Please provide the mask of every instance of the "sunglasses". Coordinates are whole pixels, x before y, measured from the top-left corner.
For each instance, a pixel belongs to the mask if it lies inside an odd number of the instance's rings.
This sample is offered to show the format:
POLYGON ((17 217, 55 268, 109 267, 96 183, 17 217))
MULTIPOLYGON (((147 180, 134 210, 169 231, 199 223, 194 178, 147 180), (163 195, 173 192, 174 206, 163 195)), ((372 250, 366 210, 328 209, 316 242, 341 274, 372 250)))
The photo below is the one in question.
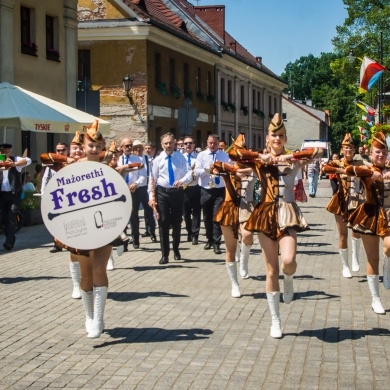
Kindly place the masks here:
POLYGON ((194 143, 192 142, 185 142, 184 145, 191 145, 194 143))
POLYGON ((56 152, 63 152, 67 151, 67 149, 57 149, 56 152))
POLYGON ((133 147, 133 144, 128 144, 126 145, 122 145, 127 148, 133 147))

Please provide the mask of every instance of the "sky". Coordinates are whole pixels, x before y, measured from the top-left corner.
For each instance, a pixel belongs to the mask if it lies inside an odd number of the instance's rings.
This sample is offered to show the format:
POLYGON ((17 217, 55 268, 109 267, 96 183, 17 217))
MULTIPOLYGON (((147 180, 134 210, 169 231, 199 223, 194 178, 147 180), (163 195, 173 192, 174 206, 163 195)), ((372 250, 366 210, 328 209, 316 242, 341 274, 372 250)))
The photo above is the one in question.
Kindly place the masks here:
POLYGON ((276 74, 281 75, 287 64, 312 53, 316 58, 323 52, 333 52, 333 47, 331 41, 336 35, 336 26, 341 26, 348 15, 342 0, 199 0, 188 0, 195 5, 225 5, 225 30, 253 55, 262 57, 263 64, 276 74))

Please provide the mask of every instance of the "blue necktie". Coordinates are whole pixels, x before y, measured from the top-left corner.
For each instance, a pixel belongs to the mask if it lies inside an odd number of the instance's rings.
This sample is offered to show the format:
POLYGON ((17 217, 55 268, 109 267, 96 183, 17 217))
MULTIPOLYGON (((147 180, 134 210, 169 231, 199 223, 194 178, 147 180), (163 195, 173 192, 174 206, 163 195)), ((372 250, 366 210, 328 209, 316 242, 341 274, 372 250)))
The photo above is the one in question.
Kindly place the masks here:
POLYGON ((172 187, 173 185, 175 180, 174 177, 173 167, 172 164, 171 155, 169 155, 167 156, 168 162, 168 167, 169 183, 172 187))
MULTIPOLYGON (((216 176, 215 179, 215 184, 219 185, 220 183, 220 177, 216 176)), ((212 152, 213 158, 213 162, 217 161, 216 160, 216 152, 212 152)))
MULTIPOLYGON (((126 174, 125 180, 127 184, 129 183, 129 179, 128 175, 130 174, 126 174)), ((129 162, 129 156, 126 156, 126 159, 125 164, 128 164, 129 162)))
POLYGON ((188 161, 189 169, 191 169, 191 156, 192 155, 188 154, 188 161))

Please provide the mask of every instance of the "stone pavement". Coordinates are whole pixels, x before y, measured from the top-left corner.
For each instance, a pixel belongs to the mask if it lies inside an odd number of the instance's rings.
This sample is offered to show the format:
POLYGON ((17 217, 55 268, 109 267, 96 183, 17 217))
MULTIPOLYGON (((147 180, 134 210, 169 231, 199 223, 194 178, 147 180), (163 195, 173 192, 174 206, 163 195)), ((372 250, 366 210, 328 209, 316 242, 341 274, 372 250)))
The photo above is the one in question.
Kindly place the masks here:
MULTIPOLYGON (((317 197, 300 206, 312 229, 299 235, 297 257, 298 269, 294 279, 296 295, 291 305, 281 304, 283 339, 276 340, 269 337, 271 320, 265 295, 264 267, 259 246, 255 244, 250 257, 250 279, 240 281, 242 299, 230 298, 230 286, 224 263, 224 256, 203 250, 204 236, 201 245, 193 246, 189 243, 182 244, 182 262, 173 260, 166 266, 159 265, 159 247, 145 238, 141 240, 141 250, 131 250, 116 259, 116 270, 109 272, 110 285, 105 314, 106 331, 99 339, 91 340, 86 337, 82 301, 72 299, 67 253, 50 254, 51 238, 43 226, 23 228, 18 234, 15 251, 10 252, 0 251, 0 389, 173 389, 389 389, 390 333, 390 315, 378 316, 371 309, 371 301, 364 270, 365 254, 361 249, 361 270, 350 280, 342 278, 334 219, 325 209, 330 196, 327 180, 320 183, 317 197)), ((390 309, 390 294, 380 284, 384 308, 390 309)))

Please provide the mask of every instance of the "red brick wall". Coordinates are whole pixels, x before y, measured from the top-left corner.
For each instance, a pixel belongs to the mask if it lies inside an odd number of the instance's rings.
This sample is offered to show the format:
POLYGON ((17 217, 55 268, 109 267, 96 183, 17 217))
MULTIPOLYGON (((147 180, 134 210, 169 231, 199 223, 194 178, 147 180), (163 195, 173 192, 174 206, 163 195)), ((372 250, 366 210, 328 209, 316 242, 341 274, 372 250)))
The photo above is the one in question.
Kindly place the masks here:
POLYGON ((225 31, 225 6, 194 6, 195 13, 209 25, 222 39, 224 39, 225 31))

